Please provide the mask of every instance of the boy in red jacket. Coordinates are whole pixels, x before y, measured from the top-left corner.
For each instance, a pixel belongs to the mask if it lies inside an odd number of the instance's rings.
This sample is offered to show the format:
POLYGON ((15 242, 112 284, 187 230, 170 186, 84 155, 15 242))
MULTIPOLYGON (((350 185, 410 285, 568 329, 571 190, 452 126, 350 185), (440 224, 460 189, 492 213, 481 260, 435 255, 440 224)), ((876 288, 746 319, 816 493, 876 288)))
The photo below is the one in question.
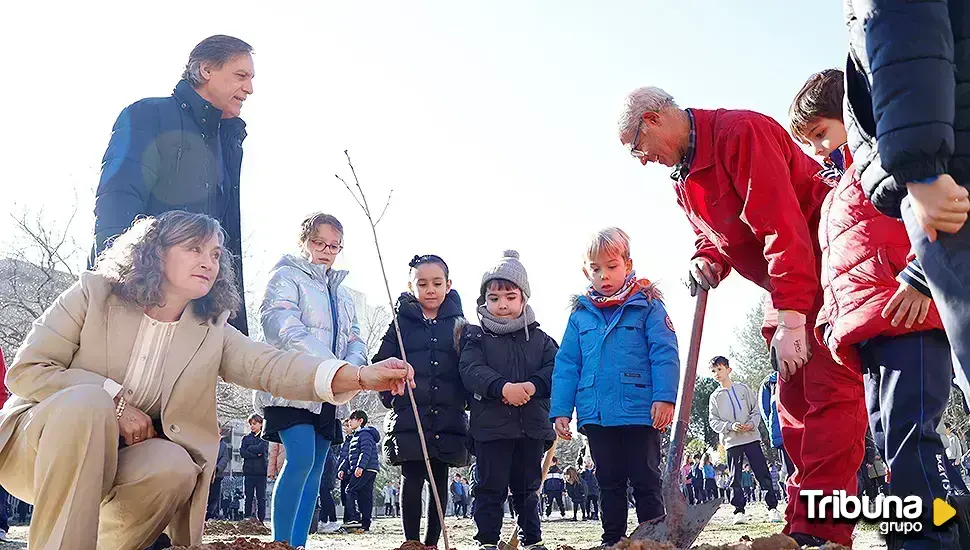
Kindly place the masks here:
MULTIPOLYGON (((890 476, 890 493, 899 496, 920 495, 924 504, 924 525, 932 525, 932 501, 938 497, 945 499, 951 482, 956 483, 960 474, 946 469, 944 447, 936 430, 949 398, 952 367, 949 343, 918 262, 912 257, 909 237, 903 222, 880 214, 865 195, 855 169, 843 165, 844 177, 836 169, 824 173, 834 188, 822 204, 819 236, 822 258, 821 282, 824 301, 815 326, 816 336, 827 346, 836 362, 863 372, 870 425, 879 454, 889 457, 889 468, 904 475, 890 476)), ((839 150, 846 150, 846 134, 842 119, 843 72, 832 69, 811 76, 793 100, 789 113, 791 133, 834 167, 842 157, 839 150)), ((925 548, 958 548, 956 521, 937 529, 928 529, 905 536, 889 533, 889 548, 925 548)))
POLYGON ((850 546, 853 524, 841 521, 808 519, 807 499, 800 496, 802 490, 821 490, 827 496, 840 489, 853 496, 857 491, 856 472, 863 457, 866 420, 861 372, 836 363, 809 334, 822 301, 818 241, 819 208, 830 188, 817 177, 819 165, 804 153, 779 124, 767 116, 749 111, 680 109, 670 95, 657 87, 643 87, 629 94, 619 126, 619 139, 643 165, 653 161, 674 168, 672 177, 678 200, 697 234, 696 251, 689 270, 692 293, 716 287, 732 268, 770 293, 771 305, 764 332, 779 367, 779 411, 786 449, 797 469, 788 483, 790 497, 783 531, 802 545, 819 545, 827 540, 850 546))

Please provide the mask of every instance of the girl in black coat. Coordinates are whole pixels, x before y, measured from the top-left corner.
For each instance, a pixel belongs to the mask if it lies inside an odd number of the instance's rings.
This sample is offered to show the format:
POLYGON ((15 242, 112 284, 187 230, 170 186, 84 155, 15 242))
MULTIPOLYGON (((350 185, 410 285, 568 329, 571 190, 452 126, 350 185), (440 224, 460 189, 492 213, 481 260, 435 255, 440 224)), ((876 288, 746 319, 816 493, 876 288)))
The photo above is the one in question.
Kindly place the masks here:
POLYGON ((588 515, 586 504, 588 489, 575 467, 571 466, 566 469, 566 490, 569 497, 573 504, 573 521, 577 521, 577 512, 582 510, 582 520, 586 522, 588 515))
MULTIPOLYGON (((448 468, 468 465, 470 461, 466 445, 468 422, 466 414, 466 393, 459 373, 455 334, 465 325, 459 295, 452 289, 447 264, 439 257, 434 255, 414 256, 410 264, 410 293, 403 293, 397 303, 396 312, 408 361, 414 369, 416 386, 414 394, 425 436, 433 472, 433 481, 441 498, 446 500, 448 493, 448 468)), ((391 464, 402 466, 402 519, 406 540, 418 541, 420 537, 422 491, 428 476, 409 396, 393 396, 387 391, 380 395, 384 406, 392 410, 386 418, 384 452, 391 464)), ((433 498, 428 501, 428 526, 424 544, 430 547, 436 546, 441 532, 436 504, 433 498)), ((401 357, 395 329, 392 323, 375 358, 401 357)))

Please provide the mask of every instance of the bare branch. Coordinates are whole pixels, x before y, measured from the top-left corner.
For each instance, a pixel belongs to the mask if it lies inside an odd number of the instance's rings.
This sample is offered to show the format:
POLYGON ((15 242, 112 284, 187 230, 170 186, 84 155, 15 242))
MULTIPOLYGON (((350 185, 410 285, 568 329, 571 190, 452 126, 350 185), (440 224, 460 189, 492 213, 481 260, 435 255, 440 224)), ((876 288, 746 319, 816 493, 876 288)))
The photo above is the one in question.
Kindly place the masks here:
MULTIPOLYGON (((377 226, 376 225, 373 220, 366 197, 358 178, 348 150, 345 150, 344 153, 347 159, 351 171, 355 181, 356 186, 359 191, 364 211, 373 228, 377 226)), ((375 235, 375 243, 376 241, 376 233, 375 235)))
POLYGON ((365 207, 358 198, 356 194, 342 177, 338 175, 335 175, 336 178, 342 182, 348 191, 353 197, 362 210, 367 211, 365 207))
POLYGON ((385 205, 381 213, 378 218, 374 224, 375 226, 379 224, 383 218, 390 204, 393 192, 393 190, 391 190, 388 195, 385 205))
MULTIPOLYGON (((394 311, 394 304, 377 233, 377 225, 373 218, 364 192, 358 178, 348 150, 344 152, 360 195, 358 202, 365 214, 371 227, 375 246, 385 286, 390 311, 394 311)), ((406 392, 409 397, 410 402, 429 479, 434 477, 422 423, 415 399, 413 390, 409 384, 405 383, 406 392)), ((441 498, 435 484, 430 483, 431 491, 436 504, 445 548, 451 548, 449 541, 448 531, 445 522, 441 498)), ((391 315, 393 322, 402 360, 407 361, 405 348, 399 322, 396 315, 391 315)), ((342 178, 338 177, 350 191, 350 186, 342 178)))

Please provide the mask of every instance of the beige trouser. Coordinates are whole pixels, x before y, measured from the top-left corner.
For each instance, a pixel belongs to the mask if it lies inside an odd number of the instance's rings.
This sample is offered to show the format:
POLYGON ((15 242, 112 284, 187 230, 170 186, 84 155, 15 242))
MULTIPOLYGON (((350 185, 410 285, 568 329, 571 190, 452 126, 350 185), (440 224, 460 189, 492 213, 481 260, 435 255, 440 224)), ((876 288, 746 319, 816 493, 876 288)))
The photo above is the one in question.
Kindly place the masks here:
POLYGON ((167 440, 154 439, 118 450, 119 433, 113 402, 100 386, 83 385, 62 390, 25 412, 17 421, 14 433, 0 455, 0 484, 22 501, 35 503, 29 534, 30 549, 113 550, 135 550, 149 547, 167 526, 179 508, 190 499, 201 470, 182 447, 167 440))

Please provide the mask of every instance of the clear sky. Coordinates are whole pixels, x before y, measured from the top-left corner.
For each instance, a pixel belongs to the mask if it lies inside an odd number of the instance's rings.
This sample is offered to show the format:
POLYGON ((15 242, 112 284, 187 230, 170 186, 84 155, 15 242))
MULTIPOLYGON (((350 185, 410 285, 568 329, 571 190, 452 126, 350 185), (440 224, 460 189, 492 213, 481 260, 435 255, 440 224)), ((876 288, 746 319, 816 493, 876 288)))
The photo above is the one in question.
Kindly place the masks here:
MULTIPOLYGON (((529 273, 537 319, 558 340, 566 324, 568 296, 583 291, 582 249, 590 232, 614 224, 631 233, 637 274, 660 283, 685 355, 693 305, 681 283, 693 245, 693 233, 676 203, 666 167, 641 167, 618 143, 615 127, 624 94, 641 85, 663 86, 684 107, 753 109, 784 121, 791 98, 811 72, 845 65, 846 40, 840 2, 722 1, 635 2, 631 1, 345 2, 228 3, 169 1, 162 4, 131 2, 64 3, 62 7, 21 2, 6 8, 0 33, 6 79, 0 91, 4 113, 1 140, 4 200, 0 200, 0 241, 10 231, 9 212, 42 207, 55 219, 68 213, 76 189, 80 211, 75 236, 87 248, 93 225, 93 194, 112 125, 121 108, 142 97, 170 95, 192 47, 205 36, 222 33, 238 36, 255 46, 255 93, 242 109, 248 128, 242 176, 242 201, 247 290, 261 296, 267 273, 281 253, 291 250, 301 218, 315 209, 333 213, 346 225, 345 250, 337 265, 352 271, 347 283, 380 304, 385 292, 365 218, 333 174, 350 175, 341 152, 349 148, 371 202, 380 204, 393 188, 393 203, 379 229, 394 294, 405 289, 411 256, 434 252, 446 258, 471 320, 482 272, 508 248, 518 249, 529 273)), ((762 292, 734 274, 711 296, 702 358, 727 351, 735 327, 762 292)))

